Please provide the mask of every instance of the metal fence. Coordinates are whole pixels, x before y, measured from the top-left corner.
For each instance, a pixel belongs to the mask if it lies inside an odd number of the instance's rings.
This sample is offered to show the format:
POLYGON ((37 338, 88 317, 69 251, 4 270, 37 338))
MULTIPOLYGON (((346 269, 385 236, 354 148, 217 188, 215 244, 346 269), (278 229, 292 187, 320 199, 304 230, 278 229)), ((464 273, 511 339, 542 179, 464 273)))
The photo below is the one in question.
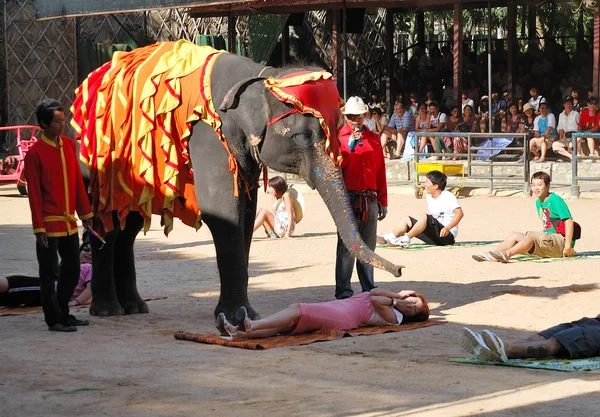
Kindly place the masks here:
MULTIPOLYGON (((579 181, 600 181, 600 177, 582 177, 578 175, 578 165, 579 161, 592 160, 590 161, 600 160, 600 157, 590 156, 586 157, 577 155, 577 138, 595 138, 596 140, 600 140, 600 133, 577 132, 572 134, 572 149, 571 172, 572 177, 571 184, 571 198, 579 198, 580 190, 579 181)), ((590 149, 590 154, 594 156, 594 149, 590 149)))
POLYGON ((530 195, 530 177, 529 152, 526 133, 485 133, 451 132, 415 132, 415 151, 419 148, 419 138, 426 137, 436 137, 467 138, 467 154, 432 152, 415 152, 414 159, 415 164, 428 158, 435 160, 443 164, 460 164, 464 162, 445 160, 439 161, 440 157, 456 157, 466 159, 466 176, 470 179, 488 180, 490 195, 494 190, 494 181, 499 180, 504 184, 512 182, 522 186, 524 195, 530 195), (483 141, 494 138, 521 138, 522 145, 507 147, 481 146, 483 141), (494 167, 522 167, 522 175, 496 173, 494 167), (489 167, 485 174, 479 172, 473 167, 489 167), (490 151, 489 155, 477 151, 490 151), (495 154, 491 151, 501 151, 495 154))

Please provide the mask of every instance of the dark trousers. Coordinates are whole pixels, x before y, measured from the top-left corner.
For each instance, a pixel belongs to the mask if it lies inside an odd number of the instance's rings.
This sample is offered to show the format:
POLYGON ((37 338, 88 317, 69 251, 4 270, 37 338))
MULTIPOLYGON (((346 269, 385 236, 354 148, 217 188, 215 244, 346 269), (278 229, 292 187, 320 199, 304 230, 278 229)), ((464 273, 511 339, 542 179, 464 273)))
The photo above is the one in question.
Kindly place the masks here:
POLYGON ((6 278, 8 282, 8 291, 5 293, 0 293, 0 307, 15 307, 23 305, 28 307, 41 305, 40 280, 38 277, 32 277, 26 276, 14 275, 12 276, 7 276, 6 278))
MULTIPOLYGON (((354 293, 350 283, 355 262, 359 280, 363 291, 369 291, 375 287, 374 280, 374 271, 371 265, 364 263, 357 259, 349 253, 338 234, 336 257, 336 282, 335 297, 339 299, 353 296, 354 293)), ((362 239, 371 250, 375 250, 377 235, 378 205, 376 201, 370 201, 368 204, 368 210, 369 214, 366 222, 357 221, 357 228, 362 239)), ((351 195, 350 200, 352 205, 355 199, 359 197, 351 195)))
POLYGON ((69 301, 78 283, 80 270, 79 251, 79 234, 64 237, 48 237, 48 248, 36 243, 36 249, 39 266, 40 285, 42 304, 46 323, 50 327, 57 323, 67 325, 69 314, 69 301), (58 254, 61 259, 59 264, 58 254))

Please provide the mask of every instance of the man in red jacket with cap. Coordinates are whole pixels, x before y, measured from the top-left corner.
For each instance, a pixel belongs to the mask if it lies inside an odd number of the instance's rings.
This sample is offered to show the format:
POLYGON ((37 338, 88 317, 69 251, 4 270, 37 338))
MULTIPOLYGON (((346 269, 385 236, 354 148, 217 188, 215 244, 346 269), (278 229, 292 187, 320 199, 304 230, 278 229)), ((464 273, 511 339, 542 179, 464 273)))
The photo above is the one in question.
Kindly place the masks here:
MULTIPOLYGON (((340 132, 341 149, 343 158, 341 166, 345 184, 357 223, 357 227, 363 240, 371 250, 375 250, 377 235, 377 221, 384 219, 387 213, 387 189, 385 165, 381 143, 379 137, 363 125, 364 119, 364 114, 369 110, 360 97, 349 97, 343 112, 346 118, 346 122, 340 132)), ((350 282, 355 262, 360 283, 363 291, 369 291, 375 287, 373 267, 358 260, 349 253, 338 234, 336 261, 336 285, 335 296, 339 299, 351 297, 353 293, 350 282)))

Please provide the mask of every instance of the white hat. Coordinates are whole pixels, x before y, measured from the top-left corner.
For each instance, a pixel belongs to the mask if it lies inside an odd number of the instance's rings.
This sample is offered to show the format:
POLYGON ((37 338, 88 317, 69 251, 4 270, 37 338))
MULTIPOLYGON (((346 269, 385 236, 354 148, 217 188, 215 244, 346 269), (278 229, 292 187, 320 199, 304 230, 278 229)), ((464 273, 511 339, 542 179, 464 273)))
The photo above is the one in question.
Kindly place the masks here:
POLYGON ((348 100, 345 105, 344 109, 343 114, 356 115, 361 115, 367 112, 368 108, 360 97, 356 96, 351 96, 348 100))

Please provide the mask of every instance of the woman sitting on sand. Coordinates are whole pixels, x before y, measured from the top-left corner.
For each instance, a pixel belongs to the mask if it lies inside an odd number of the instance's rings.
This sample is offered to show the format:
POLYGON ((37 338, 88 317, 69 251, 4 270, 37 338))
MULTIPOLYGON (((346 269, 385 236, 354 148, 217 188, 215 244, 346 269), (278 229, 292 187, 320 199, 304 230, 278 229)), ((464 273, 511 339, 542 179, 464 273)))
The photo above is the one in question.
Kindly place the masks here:
POLYGON ((231 336, 234 340, 266 338, 279 334, 296 334, 305 333, 315 330, 326 330, 343 331, 365 326, 380 326, 397 325, 408 322, 426 321, 429 317, 430 310, 425 297, 421 294, 411 290, 403 290, 398 293, 379 288, 375 288, 369 292, 364 292, 349 298, 319 303, 295 303, 283 310, 268 317, 254 321, 248 318, 245 306, 241 307, 236 314, 240 322, 240 328, 236 327, 227 321, 223 312, 217 316, 217 328, 223 336, 231 336))
POLYGON ((268 193, 274 197, 274 213, 264 209, 259 209, 256 215, 253 232, 257 230, 261 227, 263 227, 267 235, 272 238, 290 238, 295 230, 296 220, 296 216, 293 205, 295 199, 289 191, 286 181, 280 176, 275 176, 268 181, 268 193))

